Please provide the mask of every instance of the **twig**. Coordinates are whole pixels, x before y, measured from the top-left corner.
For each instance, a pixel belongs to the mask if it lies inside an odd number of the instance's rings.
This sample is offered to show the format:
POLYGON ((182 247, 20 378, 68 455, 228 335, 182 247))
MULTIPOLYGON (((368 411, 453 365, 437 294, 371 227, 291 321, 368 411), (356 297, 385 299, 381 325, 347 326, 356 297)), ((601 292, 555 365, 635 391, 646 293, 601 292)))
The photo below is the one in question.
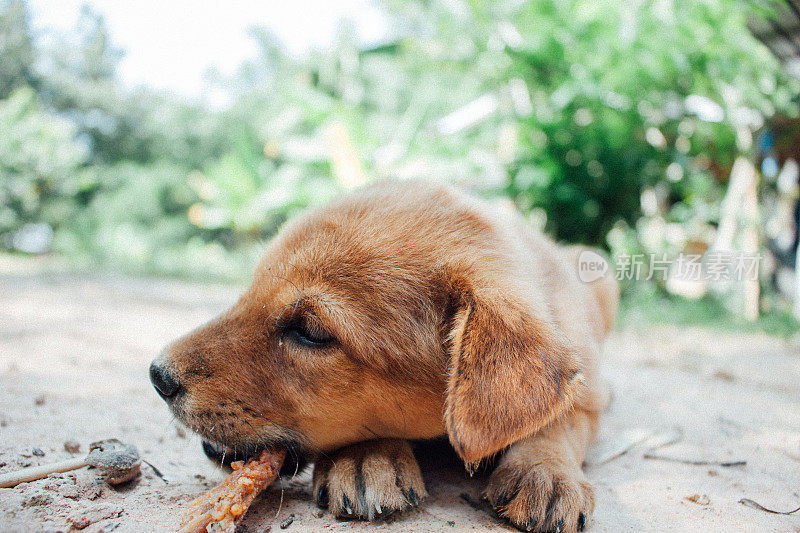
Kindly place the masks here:
POLYGON ((149 462, 145 460, 142 461, 149 466, 155 475, 161 479, 165 484, 169 484, 168 480, 159 469, 149 462))
POLYGON ((480 501, 477 501, 471 497, 468 493, 462 493, 458 496, 464 501, 471 507, 477 511, 480 511, 485 513, 495 520, 498 519, 493 509, 486 504, 480 501))
POLYGON ((683 433, 679 428, 675 428, 674 433, 670 435, 668 433, 661 436, 656 442, 652 442, 648 449, 643 455, 643 459, 650 459, 666 461, 696 466, 709 466, 730 467, 743 466, 747 464, 745 460, 730 461, 696 460, 665 456, 655 453, 656 450, 676 443, 682 439, 683 433))
POLYGON ((718 461, 698 460, 686 459, 664 456, 648 452, 643 455, 643 458, 674 462, 690 465, 699 466, 709 466, 730 467, 743 466, 747 464, 747 461, 743 460, 735 461, 718 461))
POLYGON ((750 499, 745 498, 739 500, 739 503, 749 507, 763 511, 768 513, 782 515, 791 515, 800 511, 800 507, 797 508, 791 511, 786 512, 769 509, 750 499))
POLYGON ((658 448, 679 442, 683 436, 682 428, 675 427, 657 432, 640 429, 628 430, 615 437, 616 443, 612 439, 611 446, 605 445, 608 449, 598 453, 596 449, 585 461, 586 466, 597 466, 605 464, 626 454, 633 449, 641 446, 645 447, 648 452, 651 452, 658 448), (621 441, 621 445, 615 445, 621 441))

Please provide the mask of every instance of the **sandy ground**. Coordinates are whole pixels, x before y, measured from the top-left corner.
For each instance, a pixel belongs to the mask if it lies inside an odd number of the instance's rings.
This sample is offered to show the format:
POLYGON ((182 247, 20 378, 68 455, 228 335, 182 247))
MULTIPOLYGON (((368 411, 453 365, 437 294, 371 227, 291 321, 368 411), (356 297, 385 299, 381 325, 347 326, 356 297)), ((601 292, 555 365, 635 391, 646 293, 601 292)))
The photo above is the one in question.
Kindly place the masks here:
MULTIPOLYGON (((163 480, 147 465, 138 479, 117 490, 104 485, 87 469, 0 490, 0 531, 172 531, 179 522, 179 507, 225 475, 201 453, 199 439, 180 430, 146 378, 149 361, 166 342, 203 322, 235 301, 237 288, 115 277, 91 278, 67 275, 7 273, 0 277, 0 473, 72 457, 64 448, 65 441, 78 441, 84 454, 90 442, 113 436, 136 444, 146 460, 163 472, 163 480)), ((772 508, 788 511, 800 505, 800 350, 787 342, 759 335, 739 335, 664 326, 615 332, 608 345, 602 371, 612 385, 615 396, 585 470, 597 493, 597 509, 589 524, 592 531, 800 531, 800 516, 771 515, 738 503, 746 497, 772 508), (747 462, 737 467, 674 461, 747 462), (668 459, 647 458, 648 452, 668 459)), ((484 510, 471 507, 460 495, 465 493, 477 500, 486 477, 468 478, 459 466, 424 465, 430 497, 420 509, 380 524, 341 522, 317 510, 310 498, 309 473, 277 483, 260 498, 244 524, 247 531, 282 531, 281 524, 294 515, 285 531, 456 531, 509 529, 484 510)))

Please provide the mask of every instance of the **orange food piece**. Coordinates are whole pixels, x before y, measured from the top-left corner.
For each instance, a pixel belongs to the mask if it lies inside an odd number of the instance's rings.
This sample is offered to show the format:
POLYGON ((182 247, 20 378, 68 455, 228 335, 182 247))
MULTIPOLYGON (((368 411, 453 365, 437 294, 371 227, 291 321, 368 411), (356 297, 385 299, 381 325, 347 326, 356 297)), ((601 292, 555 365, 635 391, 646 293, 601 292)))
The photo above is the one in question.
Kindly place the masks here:
POLYGON ((232 473, 219 485, 211 489, 189 504, 184 520, 179 533, 192 533, 215 532, 234 533, 237 524, 243 517, 256 496, 276 479, 286 454, 285 450, 270 451, 266 449, 246 464, 241 461, 231 463, 232 473))

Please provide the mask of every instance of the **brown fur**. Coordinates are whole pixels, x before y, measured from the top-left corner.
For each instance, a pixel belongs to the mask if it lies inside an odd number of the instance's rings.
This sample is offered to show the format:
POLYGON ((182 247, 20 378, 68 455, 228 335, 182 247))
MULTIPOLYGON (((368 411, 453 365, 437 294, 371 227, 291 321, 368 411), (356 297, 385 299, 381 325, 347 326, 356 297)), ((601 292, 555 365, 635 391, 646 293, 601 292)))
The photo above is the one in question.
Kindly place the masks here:
POLYGON ((577 280, 577 248, 563 248, 526 226, 518 215, 443 186, 420 182, 382 182, 354 192, 293 221, 269 244, 249 289, 229 312, 171 345, 157 362, 180 382, 182 390, 170 403, 176 415, 206 439, 231 447, 252 448, 275 443, 334 459, 317 462, 314 494, 325 488, 330 497, 327 505, 338 514, 370 518, 415 504, 424 494, 421 476, 405 439, 423 439, 447 434, 461 458, 471 464, 506 449, 485 493, 497 511, 521 528, 578 530, 593 506, 592 492, 580 469, 586 449, 593 439, 605 400, 595 372, 602 340, 613 324, 617 295, 615 280, 606 277, 588 285, 577 280), (300 322, 310 331, 329 333, 335 340, 319 349, 301 344, 290 332, 300 322))

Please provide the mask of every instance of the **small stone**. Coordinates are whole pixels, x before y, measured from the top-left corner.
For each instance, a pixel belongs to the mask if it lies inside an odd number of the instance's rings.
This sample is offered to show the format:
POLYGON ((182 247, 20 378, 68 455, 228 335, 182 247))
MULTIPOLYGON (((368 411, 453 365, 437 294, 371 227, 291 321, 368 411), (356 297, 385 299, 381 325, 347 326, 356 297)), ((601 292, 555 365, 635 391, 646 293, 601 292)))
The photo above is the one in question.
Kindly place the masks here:
POLYGON ((69 453, 79 453, 80 449, 80 445, 77 441, 73 440, 69 440, 65 442, 64 443, 64 449, 69 453))
POLYGON ((45 452, 42 449, 38 448, 33 448, 32 450, 32 454, 35 456, 39 457, 43 457, 45 456, 45 452))
POLYGON ((45 404, 45 396, 43 395, 38 395, 34 400, 34 404, 37 406, 41 406, 45 404))
POLYGON ((71 485, 62 485, 59 489, 59 493, 62 497, 71 499, 76 500, 80 498, 80 494, 78 489, 75 485, 71 485))
POLYGON ((179 438, 184 439, 186 438, 186 433, 184 429, 180 426, 176 426, 176 434, 179 438))
POLYGON ((294 521, 295 516, 292 512, 285 520, 280 523, 280 528, 283 529, 287 529, 294 521))
POLYGON ((103 495, 103 485, 94 485, 85 491, 85 497, 93 501, 99 498, 103 495))
POLYGON ((709 497, 706 495, 694 494, 684 498, 685 500, 690 501, 699 505, 709 505, 710 501, 709 497))
POLYGON ((27 467, 31 466, 32 462, 29 460, 25 459, 21 459, 16 461, 18 465, 24 468, 27 467))
POLYGON ((52 497, 50 495, 41 493, 37 493, 30 496, 24 499, 22 503, 22 507, 31 507, 48 505, 52 501, 52 497))
POLYGON ((42 486, 43 490, 53 491, 57 491, 61 484, 61 480, 51 478, 52 474, 47 477, 45 482, 42 486))
POLYGON ((100 504, 96 507, 89 509, 85 509, 74 513, 66 518, 73 528, 80 530, 85 528, 90 525, 101 520, 117 518, 123 514, 123 509, 119 507, 108 504, 100 504))

